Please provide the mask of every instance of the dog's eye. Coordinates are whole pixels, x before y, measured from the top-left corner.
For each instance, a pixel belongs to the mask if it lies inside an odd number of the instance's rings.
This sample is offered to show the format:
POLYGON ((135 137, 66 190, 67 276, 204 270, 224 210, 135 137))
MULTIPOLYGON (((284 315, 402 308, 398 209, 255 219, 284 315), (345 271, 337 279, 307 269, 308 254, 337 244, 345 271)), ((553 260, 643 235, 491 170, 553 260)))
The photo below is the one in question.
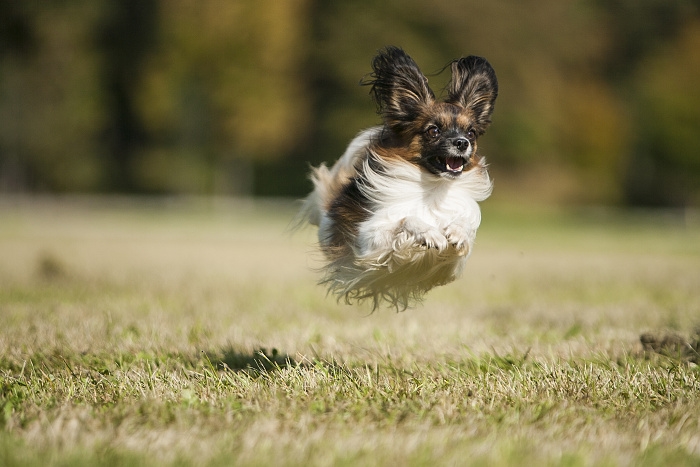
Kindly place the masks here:
POLYGON ((476 138, 476 134, 474 130, 473 129, 469 129, 466 135, 467 139, 471 140, 472 141, 476 138))
POLYGON ((433 125, 429 127, 426 131, 427 135, 431 138, 435 139, 439 137, 441 132, 439 128, 438 127, 433 125))

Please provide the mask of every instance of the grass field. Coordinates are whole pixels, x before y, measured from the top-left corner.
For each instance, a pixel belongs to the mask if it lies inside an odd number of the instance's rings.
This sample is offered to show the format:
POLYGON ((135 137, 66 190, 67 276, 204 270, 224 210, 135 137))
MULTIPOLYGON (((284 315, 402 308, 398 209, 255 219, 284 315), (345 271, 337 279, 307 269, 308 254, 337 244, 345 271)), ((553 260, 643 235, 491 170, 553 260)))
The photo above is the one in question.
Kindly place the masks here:
POLYGON ((0 199, 0 465, 650 465, 700 465, 700 375, 697 328, 700 323, 700 219, 692 213, 628 213, 605 210, 555 210, 484 204, 484 221, 466 272, 458 282, 432 291, 423 305, 401 313, 338 304, 318 287, 312 229, 289 235, 285 230, 293 214, 292 204, 217 200, 58 200, 0 199))

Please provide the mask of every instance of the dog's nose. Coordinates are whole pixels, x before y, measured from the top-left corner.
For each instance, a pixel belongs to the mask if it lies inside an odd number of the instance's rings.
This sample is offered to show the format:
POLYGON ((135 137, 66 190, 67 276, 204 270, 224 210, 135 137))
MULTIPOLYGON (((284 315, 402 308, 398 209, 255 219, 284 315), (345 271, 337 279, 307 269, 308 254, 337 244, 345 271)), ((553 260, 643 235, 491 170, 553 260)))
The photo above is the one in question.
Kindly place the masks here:
POLYGON ((462 137, 458 137, 453 140, 453 145, 460 151, 464 151, 469 147, 470 143, 468 139, 462 137))

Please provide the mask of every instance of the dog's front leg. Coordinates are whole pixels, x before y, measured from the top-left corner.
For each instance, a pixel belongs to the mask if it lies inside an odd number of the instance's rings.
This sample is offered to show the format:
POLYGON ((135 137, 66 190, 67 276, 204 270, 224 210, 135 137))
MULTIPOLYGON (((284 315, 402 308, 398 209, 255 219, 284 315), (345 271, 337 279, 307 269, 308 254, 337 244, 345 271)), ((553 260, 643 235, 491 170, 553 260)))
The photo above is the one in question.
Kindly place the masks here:
POLYGON ((358 237, 358 261, 363 262, 369 262, 373 264, 383 264, 402 263, 412 258, 414 253, 419 253, 434 249, 440 252, 446 249, 449 243, 444 233, 437 228, 423 221, 417 217, 410 216, 402 219, 398 222, 385 219, 378 222, 376 218, 361 225, 358 237))
POLYGON ((392 247, 395 251, 400 252, 409 249, 415 249, 416 247, 424 249, 435 249, 440 252, 447 248, 448 244, 448 240, 445 235, 440 230, 417 217, 406 217, 400 221, 394 232, 392 247))
POLYGON ((461 218, 452 222, 445 228, 444 233, 450 245, 454 247, 460 256, 468 255, 475 238, 476 232, 468 218, 461 218))

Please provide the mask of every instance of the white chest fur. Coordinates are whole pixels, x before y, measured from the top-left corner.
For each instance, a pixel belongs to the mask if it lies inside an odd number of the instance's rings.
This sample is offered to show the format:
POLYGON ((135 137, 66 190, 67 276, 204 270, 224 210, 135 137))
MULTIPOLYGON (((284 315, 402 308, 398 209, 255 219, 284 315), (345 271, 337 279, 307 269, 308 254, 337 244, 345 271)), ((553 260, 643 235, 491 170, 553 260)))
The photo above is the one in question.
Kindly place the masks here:
POLYGON ((387 247, 396 250, 399 245, 403 249, 415 247, 420 250, 424 246, 433 247, 442 252, 452 243, 459 246, 454 253, 458 256, 463 256, 470 251, 481 220, 480 210, 477 201, 483 200, 490 194, 491 183, 484 167, 478 166, 454 179, 441 178, 425 172, 415 165, 404 162, 384 163, 380 173, 371 169, 367 161, 363 166, 366 182, 360 189, 369 200, 371 215, 358 227, 357 248, 357 257, 368 259, 373 256, 385 256, 387 247), (406 243, 412 239, 415 244, 406 243))

